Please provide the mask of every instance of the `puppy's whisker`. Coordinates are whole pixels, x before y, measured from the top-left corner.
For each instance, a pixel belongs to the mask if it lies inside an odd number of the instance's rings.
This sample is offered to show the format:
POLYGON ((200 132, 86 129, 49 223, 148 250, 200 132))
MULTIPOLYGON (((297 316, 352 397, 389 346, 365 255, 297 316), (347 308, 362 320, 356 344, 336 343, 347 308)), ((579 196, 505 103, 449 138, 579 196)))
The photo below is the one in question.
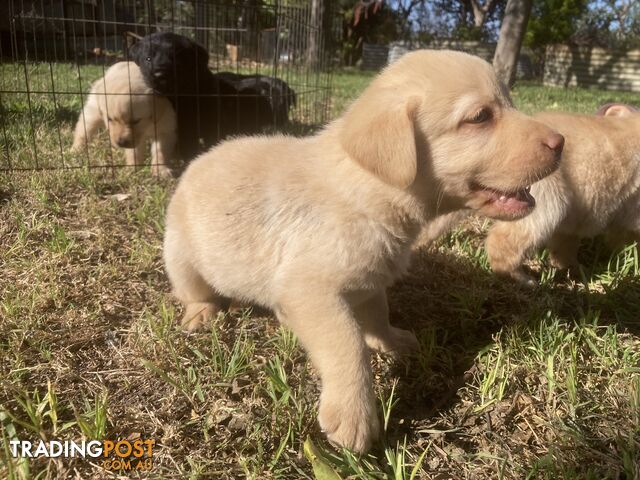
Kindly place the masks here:
POLYGON ((439 215, 440 207, 444 198, 444 189, 441 183, 438 186, 438 191, 436 203, 435 215, 437 216, 439 215))

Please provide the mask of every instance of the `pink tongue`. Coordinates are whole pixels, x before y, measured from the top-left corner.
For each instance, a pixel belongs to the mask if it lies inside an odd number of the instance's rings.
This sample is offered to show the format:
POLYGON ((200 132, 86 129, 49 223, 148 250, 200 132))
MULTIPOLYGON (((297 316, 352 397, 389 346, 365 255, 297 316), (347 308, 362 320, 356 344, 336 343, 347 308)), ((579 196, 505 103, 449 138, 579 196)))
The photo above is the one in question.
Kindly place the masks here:
POLYGON ((524 205, 533 205, 535 202, 532 196, 527 192, 521 189, 519 192, 506 194, 495 193, 494 196, 496 202, 507 207, 514 208, 518 208, 524 205))
POLYGON ((509 196, 507 197, 501 197, 498 201, 498 203, 507 207, 517 208, 527 203, 524 201, 522 201, 513 196, 509 196))

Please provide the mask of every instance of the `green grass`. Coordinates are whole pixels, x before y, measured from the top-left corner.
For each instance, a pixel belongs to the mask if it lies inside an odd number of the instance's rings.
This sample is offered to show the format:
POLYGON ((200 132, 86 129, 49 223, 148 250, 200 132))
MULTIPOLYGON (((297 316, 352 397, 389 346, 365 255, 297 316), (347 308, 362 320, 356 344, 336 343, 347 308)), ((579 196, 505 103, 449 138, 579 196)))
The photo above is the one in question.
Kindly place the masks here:
MULTIPOLYGON (((316 423, 319 380, 293 335, 264 312, 247 310, 218 317, 212 330, 186 336, 176 326, 182 308, 173 300, 160 258, 165 208, 175 181, 153 179, 147 171, 81 170, 0 174, 0 478, 113 478, 97 464, 79 460, 11 460, 6 446, 9 439, 152 438, 158 443, 150 478, 219 478, 290 479, 313 478, 314 472, 329 471, 343 479, 501 478, 510 479, 640 479, 640 276, 636 246, 612 255, 599 240, 587 243, 581 254, 585 281, 575 282, 547 267, 544 254, 531 261, 531 268, 544 278, 537 291, 522 290, 490 274, 481 242, 487 223, 473 219, 415 259, 411 272, 388 292, 393 324, 416 331, 421 345, 419 355, 399 362, 376 356, 372 359, 384 435, 370 454, 360 457, 327 445, 316 423), (313 465, 303 453, 307 438, 315 444, 313 465)), ((65 153, 81 100, 71 94, 58 100, 70 111, 61 119, 50 96, 33 96, 31 107, 20 96, 3 95, 3 150, 9 146, 18 165, 33 166, 28 109, 37 110, 37 147, 49 165, 59 165, 61 142, 65 161, 83 163, 65 153)), ((614 99, 640 104, 638 96, 577 89, 562 90, 521 83, 514 88, 514 101, 527 112, 548 109, 593 112, 600 103, 614 99)), ((340 113, 373 76, 344 70, 334 75, 333 115, 340 113)), ((108 164, 110 148, 93 144, 91 164, 108 164)), ((85 66, 84 76, 99 75, 99 70, 85 66)))

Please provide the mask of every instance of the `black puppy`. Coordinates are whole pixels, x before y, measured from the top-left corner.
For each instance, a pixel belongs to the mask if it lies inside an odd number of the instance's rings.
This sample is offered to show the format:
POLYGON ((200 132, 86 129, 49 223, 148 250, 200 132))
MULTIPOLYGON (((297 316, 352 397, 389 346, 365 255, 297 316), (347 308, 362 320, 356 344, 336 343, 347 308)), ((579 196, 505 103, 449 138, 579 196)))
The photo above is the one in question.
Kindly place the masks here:
POLYGON ((286 82, 278 78, 261 75, 245 75, 229 72, 217 72, 215 76, 232 84, 240 91, 257 91, 266 98, 268 98, 272 109, 274 113, 274 122, 276 126, 284 125, 288 120, 288 116, 290 108, 296 105, 296 95, 286 82))
POLYGON ((268 99, 262 96, 258 90, 249 88, 240 90, 227 81, 212 74, 208 68, 208 52, 200 45, 184 36, 167 32, 149 34, 129 49, 129 56, 140 68, 147 83, 156 93, 168 97, 175 108, 178 122, 178 153, 186 163, 202 152, 226 137, 232 135, 257 133, 273 123, 274 113, 268 99))

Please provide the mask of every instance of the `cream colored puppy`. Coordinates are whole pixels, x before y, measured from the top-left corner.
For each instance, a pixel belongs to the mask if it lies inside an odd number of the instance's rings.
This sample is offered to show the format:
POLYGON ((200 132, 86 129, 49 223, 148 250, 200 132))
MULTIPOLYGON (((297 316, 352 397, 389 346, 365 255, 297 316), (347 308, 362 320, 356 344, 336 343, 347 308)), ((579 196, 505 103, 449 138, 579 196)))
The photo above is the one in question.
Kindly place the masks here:
POLYGON ((533 186, 532 191, 538 201, 538 206, 530 216, 514 222, 497 222, 490 230, 485 243, 492 270, 510 276, 526 284, 535 285, 536 281, 523 271, 522 264, 527 255, 544 246, 549 246, 551 264, 560 269, 578 266, 577 255, 580 239, 606 233, 612 236, 640 239, 640 114, 632 107, 618 104, 604 106, 600 116, 581 115, 562 113, 545 113, 537 115, 536 119, 561 132, 567 138, 560 169, 533 186))
POLYGON ((425 50, 410 53, 384 70, 342 116, 316 135, 305 139, 283 136, 243 138, 223 143, 195 160, 184 173, 168 208, 164 250, 165 265, 176 296, 186 305, 182 326, 191 331, 217 312, 225 298, 239 299, 271 308, 282 323, 294 330, 321 376, 322 388, 319 410, 319 424, 332 442, 359 451, 367 450, 379 429, 368 347, 379 352, 402 351, 418 345, 413 333, 390 326, 385 289, 408 268, 411 246, 425 220, 440 212, 468 207, 495 218, 521 218, 534 208, 527 186, 556 169, 563 140, 559 134, 515 110, 488 63, 464 53, 425 50))
POLYGON ((145 149, 147 140, 151 140, 152 170, 154 174, 166 174, 174 153, 176 141, 176 118, 175 113, 168 99, 153 94, 153 90, 146 85, 139 67, 133 62, 119 62, 110 67, 106 72, 104 77, 94 82, 84 107, 76 125, 72 150, 79 151, 93 138, 100 127, 107 127, 113 147, 125 148, 127 165, 139 167, 144 164, 145 149))

